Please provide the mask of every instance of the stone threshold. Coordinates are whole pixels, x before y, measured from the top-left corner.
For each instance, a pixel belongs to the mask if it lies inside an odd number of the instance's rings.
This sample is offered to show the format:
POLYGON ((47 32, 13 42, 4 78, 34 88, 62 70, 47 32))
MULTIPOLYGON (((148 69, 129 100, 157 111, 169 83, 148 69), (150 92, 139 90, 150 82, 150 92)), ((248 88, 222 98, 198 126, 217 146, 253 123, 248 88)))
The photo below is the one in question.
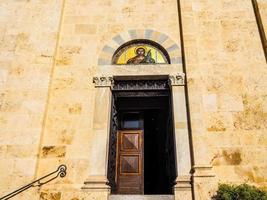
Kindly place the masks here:
POLYGON ((174 195, 110 195, 109 198, 109 200, 174 200, 174 195))

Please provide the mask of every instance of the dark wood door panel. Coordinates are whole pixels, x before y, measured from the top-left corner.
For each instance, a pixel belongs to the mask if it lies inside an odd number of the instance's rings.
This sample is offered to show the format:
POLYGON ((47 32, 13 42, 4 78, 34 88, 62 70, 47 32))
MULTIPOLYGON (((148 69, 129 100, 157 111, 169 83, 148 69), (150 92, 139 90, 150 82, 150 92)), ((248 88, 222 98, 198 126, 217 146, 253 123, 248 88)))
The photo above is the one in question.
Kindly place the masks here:
POLYGON ((120 162, 119 160, 120 166, 120 175, 137 175, 141 174, 141 166, 140 155, 137 154, 135 155, 124 154, 120 156, 120 162))
POLYGON ((122 194, 143 194, 144 183, 143 178, 144 180, 143 165, 143 130, 122 130, 118 132, 118 139, 117 148, 118 152, 117 159, 117 193, 122 194))
POLYGON ((140 134, 135 132, 121 132, 121 149, 119 150, 124 151, 139 151, 140 149, 140 134))
POLYGON ((137 176, 120 176, 120 180, 118 184, 118 193, 121 194, 142 194, 142 190, 143 190, 142 184, 140 178, 137 176))

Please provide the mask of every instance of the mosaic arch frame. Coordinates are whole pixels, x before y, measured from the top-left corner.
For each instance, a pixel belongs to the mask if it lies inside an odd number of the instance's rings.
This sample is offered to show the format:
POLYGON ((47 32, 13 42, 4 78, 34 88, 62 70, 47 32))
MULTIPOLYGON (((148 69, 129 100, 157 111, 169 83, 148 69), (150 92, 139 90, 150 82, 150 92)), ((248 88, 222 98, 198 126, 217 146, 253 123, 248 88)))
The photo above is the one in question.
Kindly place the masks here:
POLYGON ((151 41, 157 43, 163 48, 167 51, 170 60, 170 64, 182 64, 182 62, 181 47, 175 42, 167 35, 163 33, 153 30, 149 29, 139 30, 133 29, 135 30, 130 30, 120 34, 118 34, 111 39, 102 49, 99 56, 98 61, 98 65, 112 65, 113 57, 113 56, 118 48, 119 49, 122 45, 131 41, 138 40, 146 40, 151 41))

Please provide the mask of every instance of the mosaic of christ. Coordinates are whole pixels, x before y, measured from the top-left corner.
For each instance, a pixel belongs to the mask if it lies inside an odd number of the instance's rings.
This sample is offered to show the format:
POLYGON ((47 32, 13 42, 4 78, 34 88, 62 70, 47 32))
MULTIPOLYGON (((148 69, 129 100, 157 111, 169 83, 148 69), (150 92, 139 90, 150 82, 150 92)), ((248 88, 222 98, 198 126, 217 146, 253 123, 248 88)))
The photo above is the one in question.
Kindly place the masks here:
POLYGON ((129 59, 127 62, 127 64, 151 64, 155 63, 155 61, 152 57, 151 54, 151 50, 149 50, 146 54, 146 48, 141 46, 140 46, 135 49, 135 55, 134 57, 129 59))

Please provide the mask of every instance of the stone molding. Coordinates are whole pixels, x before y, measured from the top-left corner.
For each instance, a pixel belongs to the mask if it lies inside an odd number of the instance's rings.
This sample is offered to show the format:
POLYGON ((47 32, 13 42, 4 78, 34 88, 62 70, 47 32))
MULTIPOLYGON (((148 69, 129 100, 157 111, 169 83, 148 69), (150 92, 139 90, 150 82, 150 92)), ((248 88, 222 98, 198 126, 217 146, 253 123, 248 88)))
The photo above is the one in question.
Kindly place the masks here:
POLYGON ((179 175, 175 181, 174 189, 175 199, 192 200, 192 185, 191 176, 189 175, 181 175, 180 177, 179 175))
POLYGON ((191 180, 191 176, 189 175, 187 176, 178 176, 175 181, 175 183, 176 183, 174 187, 177 189, 178 188, 182 189, 182 188, 184 189, 189 188, 187 189, 191 188, 190 189, 192 188, 191 180))
POLYGON ((170 86, 185 86, 185 74, 180 72, 174 75, 169 75, 169 82, 170 86))
POLYGON ((111 76, 103 76, 99 77, 93 77, 93 82, 95 85, 95 87, 111 87, 113 85, 114 81, 113 77, 111 76))
MULTIPOLYGON (((93 77, 93 82, 95 85, 95 87, 109 87, 113 86, 114 82, 114 80, 113 76, 96 76, 98 77, 93 77)), ((179 72, 179 73, 173 75, 169 75, 169 79, 168 79, 170 87, 171 86, 185 86, 185 74, 183 72, 179 72)))
POLYGON ((106 177, 98 176, 93 176, 89 177, 84 183, 84 187, 83 185, 82 189, 87 189, 91 190, 89 189, 98 190, 110 190, 110 186, 108 185, 108 181, 106 177))
POLYGON ((192 168, 194 173, 193 176, 194 177, 204 177, 202 178, 209 177, 215 177, 215 174, 213 173, 212 166, 208 165, 200 165, 198 166, 193 166, 193 168, 192 168))

